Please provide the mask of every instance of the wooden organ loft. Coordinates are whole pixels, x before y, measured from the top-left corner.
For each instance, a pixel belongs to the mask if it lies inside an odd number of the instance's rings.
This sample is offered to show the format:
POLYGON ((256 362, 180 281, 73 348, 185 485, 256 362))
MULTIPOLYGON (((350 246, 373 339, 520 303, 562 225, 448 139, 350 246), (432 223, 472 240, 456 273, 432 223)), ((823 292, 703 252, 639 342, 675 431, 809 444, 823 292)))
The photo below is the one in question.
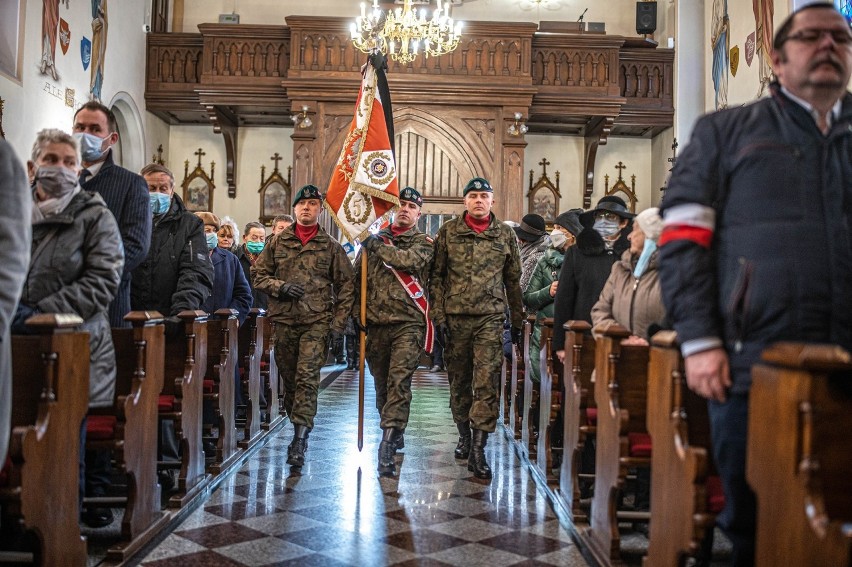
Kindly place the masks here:
MULTIPOLYGON (((521 218, 524 200, 524 137, 506 132, 517 111, 524 116, 530 132, 582 136, 586 142, 583 178, 575 181, 583 190, 583 207, 590 207, 597 150, 611 135, 653 137, 673 124, 673 50, 656 48, 639 38, 596 34, 542 33, 534 23, 467 22, 460 46, 453 53, 437 58, 420 58, 404 66, 390 60, 388 75, 394 111, 400 182, 423 187, 431 203, 458 203, 462 188, 469 178, 481 174, 505 190, 495 194, 495 213, 504 218, 521 218)), ((171 124, 208 124, 224 137, 227 158, 226 171, 229 197, 236 197, 237 132, 240 127, 281 126, 293 127, 293 183, 326 185, 351 120, 365 55, 352 47, 346 18, 289 16, 285 25, 198 25, 199 33, 151 33, 147 40, 146 102, 148 110, 171 124), (306 107, 311 125, 293 124, 290 116, 306 107)))

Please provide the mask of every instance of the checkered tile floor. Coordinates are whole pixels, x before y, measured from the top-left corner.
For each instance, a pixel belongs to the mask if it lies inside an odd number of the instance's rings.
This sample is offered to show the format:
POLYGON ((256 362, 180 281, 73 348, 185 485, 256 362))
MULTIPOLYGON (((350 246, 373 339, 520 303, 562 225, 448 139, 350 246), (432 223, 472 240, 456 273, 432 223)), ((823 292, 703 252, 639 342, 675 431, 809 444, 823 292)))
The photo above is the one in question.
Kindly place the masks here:
POLYGON ((501 433, 491 436, 486 451, 495 476, 490 484, 475 479, 464 464, 452 457, 457 435, 448 406, 446 374, 417 371, 414 379, 411 418, 405 437, 406 446, 398 460, 398 478, 379 478, 375 472, 377 447, 381 437, 370 376, 367 381, 364 451, 357 451, 357 373, 346 371, 321 393, 315 429, 311 432, 306 466, 296 475, 286 464, 286 449, 293 434, 289 424, 194 512, 141 561, 143 566, 236 566, 297 565, 302 566, 457 565, 461 566, 544 565, 583 566, 587 564, 501 433))

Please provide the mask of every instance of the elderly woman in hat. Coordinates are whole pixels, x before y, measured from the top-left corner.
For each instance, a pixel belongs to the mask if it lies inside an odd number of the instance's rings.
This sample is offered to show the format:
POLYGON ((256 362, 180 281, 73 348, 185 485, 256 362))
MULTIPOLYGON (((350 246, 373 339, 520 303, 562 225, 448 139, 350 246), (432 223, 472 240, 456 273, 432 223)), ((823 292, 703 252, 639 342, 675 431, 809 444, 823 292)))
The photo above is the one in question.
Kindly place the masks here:
MULTIPOLYGON (((598 298, 610 273, 612 266, 630 246, 627 237, 631 229, 630 222, 635 215, 628 210, 624 201, 617 196, 607 196, 600 199, 595 208, 579 216, 583 229, 577 237, 577 244, 569 249, 564 258, 554 304, 554 345, 564 345, 565 333, 562 325, 569 320, 580 320, 591 322, 591 310, 598 298)), ((560 361, 564 363, 565 351, 562 349, 555 351, 560 361)))
POLYGON ((539 261, 551 244, 543 217, 537 214, 526 214, 519 225, 513 229, 519 241, 522 270, 520 283, 522 292, 526 291, 536 266, 539 261))
POLYGON ((664 324, 665 310, 662 302, 661 291, 658 275, 658 257, 657 242, 663 229, 663 222, 658 213, 658 208, 649 208, 638 214, 634 220, 634 226, 629 236, 630 248, 623 253, 620 260, 613 264, 611 272, 597 302, 592 309, 592 322, 594 326, 617 323, 630 330, 632 335, 627 341, 630 344, 647 345, 650 331, 664 324))
MULTIPOLYGON (((537 360, 540 346, 541 322, 545 318, 554 316, 554 299, 558 285, 557 281, 566 251, 575 244, 577 236, 582 229, 579 219, 582 209, 573 209, 558 216, 550 236, 551 245, 537 263, 523 296, 525 306, 532 312, 536 312, 536 322, 533 328, 530 340, 530 356, 532 360, 537 360)), ((532 364, 532 381, 540 382, 540 369, 538 364, 532 364)))

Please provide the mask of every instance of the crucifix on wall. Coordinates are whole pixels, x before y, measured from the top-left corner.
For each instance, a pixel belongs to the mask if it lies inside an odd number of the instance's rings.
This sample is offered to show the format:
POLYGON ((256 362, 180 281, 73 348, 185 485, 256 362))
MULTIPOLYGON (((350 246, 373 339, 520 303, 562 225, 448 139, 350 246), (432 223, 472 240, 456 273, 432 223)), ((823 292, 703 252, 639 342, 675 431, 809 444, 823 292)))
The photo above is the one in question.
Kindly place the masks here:
POLYGON ((211 160, 211 167, 209 176, 201 165, 201 158, 207 154, 200 148, 193 154, 198 156, 197 165, 194 170, 190 173, 188 169, 189 165, 189 160, 185 160, 185 177, 182 184, 183 188, 183 197, 184 203, 189 211, 212 211, 213 192, 216 186, 213 181, 215 166, 215 162, 211 160))
POLYGON ((636 212, 636 204, 638 200, 635 193, 635 185, 636 175, 631 175, 631 185, 629 188, 623 179, 623 170, 627 168, 620 160, 615 167, 619 172, 618 179, 610 189, 609 186, 609 174, 605 175, 605 195, 609 196, 618 193, 622 193, 626 196, 629 203, 630 212, 636 212))
POLYGON ((548 177, 546 167, 551 164, 545 157, 537 164, 542 166, 542 174, 537 181, 533 185, 533 170, 530 170, 530 175, 529 179, 530 187, 528 194, 528 209, 530 213, 540 214, 548 224, 554 222, 559 210, 559 203, 561 196, 559 185, 559 172, 557 171, 555 175, 556 180, 555 185, 548 177))

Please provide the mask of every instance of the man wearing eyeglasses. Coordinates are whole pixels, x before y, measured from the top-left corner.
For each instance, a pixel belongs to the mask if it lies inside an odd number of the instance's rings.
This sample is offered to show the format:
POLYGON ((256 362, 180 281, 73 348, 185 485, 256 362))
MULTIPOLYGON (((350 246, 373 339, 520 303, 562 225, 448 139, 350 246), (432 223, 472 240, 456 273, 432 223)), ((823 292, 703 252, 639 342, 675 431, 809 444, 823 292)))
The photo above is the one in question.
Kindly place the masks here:
POLYGON ((755 498, 745 479, 750 372, 765 347, 777 341, 824 342, 852 349, 852 151, 852 95, 847 91, 852 65, 852 33, 843 16, 829 4, 811 4, 792 13, 775 34, 771 59, 777 81, 770 88, 770 96, 746 106, 711 114, 697 122, 691 142, 678 159, 661 209, 666 226, 661 237, 661 281, 665 304, 680 339, 689 388, 708 399, 715 459, 725 490, 726 506, 717 521, 733 543, 732 565, 739 566, 754 564, 755 498))

